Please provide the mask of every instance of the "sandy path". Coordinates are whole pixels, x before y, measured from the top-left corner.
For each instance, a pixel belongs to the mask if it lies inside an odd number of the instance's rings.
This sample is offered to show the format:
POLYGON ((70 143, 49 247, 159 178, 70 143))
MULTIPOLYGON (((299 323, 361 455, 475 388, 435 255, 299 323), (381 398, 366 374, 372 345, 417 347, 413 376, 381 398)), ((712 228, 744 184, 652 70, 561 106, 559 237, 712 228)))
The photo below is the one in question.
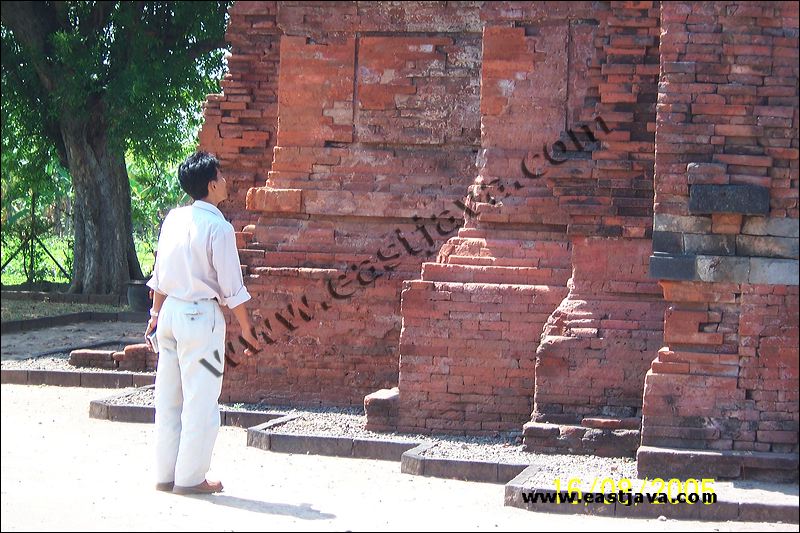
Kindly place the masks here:
POLYGON ((152 425, 108 422, 88 418, 89 400, 108 396, 112 391, 60 387, 2 385, 2 530, 70 530, 93 531, 134 530, 166 531, 185 530, 298 530, 333 531, 356 530, 385 531, 405 530, 558 531, 797 531, 797 525, 637 520, 534 513, 503 506, 503 486, 421 477, 400 474, 399 463, 272 453, 246 447, 243 429, 223 427, 216 445, 213 467, 227 488, 222 495, 185 497, 153 491, 150 468, 152 425))
POLYGON ((105 341, 114 342, 124 339, 130 342, 144 342, 143 335, 146 326, 146 322, 110 322, 82 322, 68 325, 15 333, 8 333, 1 336, 0 351, 3 360, 25 358, 48 351, 65 348, 69 349, 105 341))

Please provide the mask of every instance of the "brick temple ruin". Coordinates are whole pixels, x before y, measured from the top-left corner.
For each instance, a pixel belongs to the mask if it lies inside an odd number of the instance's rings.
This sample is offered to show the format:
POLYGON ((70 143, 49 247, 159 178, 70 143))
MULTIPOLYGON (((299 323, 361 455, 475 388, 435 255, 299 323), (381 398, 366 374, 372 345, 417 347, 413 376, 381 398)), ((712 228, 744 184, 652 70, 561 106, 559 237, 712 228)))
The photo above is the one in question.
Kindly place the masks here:
POLYGON ((208 96, 200 147, 220 156, 232 195, 222 208, 237 229, 246 285, 255 299, 249 304, 266 347, 257 357, 245 359, 232 322, 223 400, 298 404, 365 405, 369 429, 470 434, 522 431, 529 451, 638 456, 639 476, 798 479, 798 4, 794 2, 628 2, 235 2, 226 37, 232 48, 221 95, 208 96))

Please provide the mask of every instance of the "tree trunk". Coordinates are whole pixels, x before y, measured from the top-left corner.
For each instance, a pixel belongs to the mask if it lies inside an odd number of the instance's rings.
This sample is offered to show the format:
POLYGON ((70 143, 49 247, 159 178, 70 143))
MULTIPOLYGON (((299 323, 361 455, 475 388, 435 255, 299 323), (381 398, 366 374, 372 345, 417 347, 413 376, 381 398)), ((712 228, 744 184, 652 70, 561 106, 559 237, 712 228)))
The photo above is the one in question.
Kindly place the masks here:
POLYGON ((64 117, 61 122, 61 133, 66 151, 67 162, 72 178, 75 200, 73 208, 74 218, 74 262, 70 292, 121 295, 125 293, 127 280, 144 278, 135 251, 132 233, 131 208, 131 191, 125 163, 124 148, 109 145, 107 123, 99 103, 80 117, 64 117))

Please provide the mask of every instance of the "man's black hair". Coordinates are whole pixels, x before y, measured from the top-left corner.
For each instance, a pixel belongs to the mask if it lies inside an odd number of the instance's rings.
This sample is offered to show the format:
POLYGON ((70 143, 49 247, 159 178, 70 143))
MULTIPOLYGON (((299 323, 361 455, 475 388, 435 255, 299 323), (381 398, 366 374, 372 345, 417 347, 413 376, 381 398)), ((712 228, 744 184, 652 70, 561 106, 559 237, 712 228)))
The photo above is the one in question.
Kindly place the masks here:
POLYGON ((178 172, 179 181, 183 190, 195 200, 199 200, 208 196, 208 183, 216 179, 219 166, 219 160, 214 156, 206 152, 199 151, 189 156, 179 167, 178 172))

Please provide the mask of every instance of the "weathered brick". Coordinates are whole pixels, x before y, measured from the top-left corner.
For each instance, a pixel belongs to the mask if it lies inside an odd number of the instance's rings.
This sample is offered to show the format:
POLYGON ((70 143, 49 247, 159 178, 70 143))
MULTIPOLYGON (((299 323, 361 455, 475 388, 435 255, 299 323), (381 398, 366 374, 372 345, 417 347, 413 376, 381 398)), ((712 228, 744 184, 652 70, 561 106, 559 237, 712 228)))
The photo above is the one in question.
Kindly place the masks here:
POLYGON ((748 235, 766 235, 780 237, 786 237, 799 238, 800 222, 795 218, 773 218, 753 216, 754 217, 745 217, 744 223, 741 233, 748 235))
MULTIPOLYGON (((797 148, 792 145, 796 102, 796 40, 774 34, 791 12, 746 5, 738 18, 697 3, 610 3, 597 12, 593 4, 518 3, 511 9, 454 3, 398 4, 388 19, 384 5, 276 3, 235 4, 233 10, 259 19, 234 16, 227 37, 234 46, 223 94, 209 97, 200 145, 218 153, 229 176, 231 199, 221 207, 238 231, 248 225, 252 238, 236 240, 262 330, 276 340, 265 349, 281 355, 270 362, 245 360, 227 370, 224 398, 358 404, 376 390, 400 385, 397 423, 419 431, 484 432, 518 428, 534 410, 562 423, 576 423, 603 408, 620 418, 637 416, 638 408, 674 413, 676 431, 660 438, 663 444, 729 449, 741 442, 728 435, 681 430, 694 416, 724 420, 723 406, 750 401, 730 418, 775 417, 795 409, 796 397, 779 398, 754 393, 784 391, 792 369, 774 366, 786 358, 786 349, 767 340, 797 338, 778 316, 796 322, 797 285, 747 284, 787 279, 793 265, 734 255, 728 273, 707 256, 730 253, 733 236, 797 239, 786 222, 761 224, 725 210, 691 217, 692 192, 699 186, 746 185, 769 188, 763 214, 775 219, 796 217, 797 148), (647 268, 662 284, 665 300, 709 313, 705 321, 671 331, 670 342, 690 348, 698 342, 717 359, 695 363, 695 377, 678 361, 657 361, 652 368, 669 373, 669 382, 643 392, 644 375, 662 340, 663 306, 647 268), (731 375, 740 358, 766 365, 762 372, 737 378, 753 400, 731 375), (749 277, 734 283, 696 281, 698 263, 709 280, 749 271, 749 277), (336 300, 326 288, 328 278, 358 291, 336 300), (521 162, 530 170, 547 171, 545 180, 524 174, 521 162), (596 25, 549 22, 595 19, 596 25), (687 396, 672 397, 676 384, 687 396), (428 235, 415 227, 424 220, 428 235)), ((570 445, 607 449, 605 435, 564 430, 570 445)), ((389 428, 391 407, 375 405, 372 423, 389 428)), ((757 441, 750 430, 752 450, 793 444, 757 441)), ((756 251, 756 241, 743 239, 741 251, 756 251)), ((236 324, 229 325, 234 351, 238 350, 236 324)))
POLYGON ((694 256, 687 255, 656 254, 650 257, 649 272, 650 277, 656 279, 685 280, 691 280, 698 279, 696 269, 696 261, 694 256))
POLYGON ((749 258, 739 257, 728 257, 718 256, 698 255, 696 265, 698 278, 703 281, 710 282, 724 282, 739 283, 744 282, 748 279, 750 264, 749 258))
POLYGON ((752 257, 750 261, 749 283, 757 284, 798 285, 800 278, 800 271, 798 268, 798 260, 758 258, 752 257))
POLYGON ((736 238, 737 255, 798 259, 798 238, 791 238, 762 236, 740 235, 736 238))

